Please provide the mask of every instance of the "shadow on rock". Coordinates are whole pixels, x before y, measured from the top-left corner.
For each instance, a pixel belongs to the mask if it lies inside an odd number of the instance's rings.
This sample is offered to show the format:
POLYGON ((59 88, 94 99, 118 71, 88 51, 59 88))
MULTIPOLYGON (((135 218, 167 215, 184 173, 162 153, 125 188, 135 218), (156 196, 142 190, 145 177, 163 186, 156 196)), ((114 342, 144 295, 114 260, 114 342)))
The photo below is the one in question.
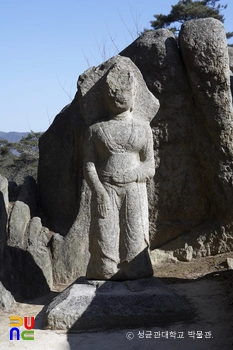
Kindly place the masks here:
POLYGON ((42 271, 35 262, 33 258, 30 253, 19 248, 13 247, 6 247, 4 253, 4 275, 3 284, 5 288, 11 292, 17 302, 24 302, 38 297, 47 294, 50 290, 46 280, 42 271))
MULTIPOLYGON (((185 298, 176 294, 167 286, 158 279, 154 277, 146 278, 135 280, 126 280, 124 281, 114 280, 114 275, 111 280, 104 281, 98 280, 89 280, 84 277, 78 278, 75 282, 56 297, 48 307, 46 314, 46 328, 61 330, 68 330, 68 340, 71 349, 76 349, 72 339, 72 334, 76 332, 85 331, 100 331, 146 327, 160 326, 165 327, 178 321, 182 322, 184 321, 188 322, 193 319, 194 313, 193 309, 185 298)), ((140 259, 139 255, 135 259, 140 259)), ((132 264, 136 264, 133 260, 132 264)))

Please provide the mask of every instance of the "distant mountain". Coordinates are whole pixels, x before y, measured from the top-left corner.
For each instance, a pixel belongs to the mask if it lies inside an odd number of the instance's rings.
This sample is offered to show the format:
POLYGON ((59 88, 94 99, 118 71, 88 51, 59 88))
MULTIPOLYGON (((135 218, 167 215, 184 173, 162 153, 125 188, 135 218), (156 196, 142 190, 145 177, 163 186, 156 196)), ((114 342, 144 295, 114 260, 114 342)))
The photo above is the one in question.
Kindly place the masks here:
POLYGON ((4 132, 0 131, 0 138, 6 139, 9 142, 18 142, 22 137, 26 137, 29 133, 30 132, 4 132))

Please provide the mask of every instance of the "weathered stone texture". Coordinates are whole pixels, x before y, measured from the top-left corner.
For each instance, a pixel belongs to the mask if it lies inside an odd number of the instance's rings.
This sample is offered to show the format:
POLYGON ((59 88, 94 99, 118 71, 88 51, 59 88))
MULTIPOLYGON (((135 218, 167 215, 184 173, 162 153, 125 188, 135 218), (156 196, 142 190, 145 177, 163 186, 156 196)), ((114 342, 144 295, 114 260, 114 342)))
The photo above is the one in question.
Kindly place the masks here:
POLYGON ((78 95, 82 114, 87 124, 91 125, 98 121, 102 120, 109 119, 109 107, 107 102, 106 83, 106 77, 113 68, 114 65, 119 67, 118 71, 119 75, 117 81, 116 77, 111 78, 111 89, 115 88, 122 92, 122 86, 125 82, 123 76, 123 70, 129 70, 135 78, 135 96, 133 108, 134 119, 150 122, 156 114, 159 107, 159 103, 148 90, 141 73, 131 60, 125 57, 118 56, 114 56, 99 66, 90 68, 81 75, 79 76, 78 83, 78 95))
POLYGON ((28 230, 28 236, 27 251, 30 253, 34 260, 36 265, 41 269, 49 287, 52 288, 53 284, 52 266, 52 262, 49 250, 48 251, 47 245, 50 239, 49 231, 47 228, 43 228, 41 223, 41 219, 38 217, 33 217, 30 223, 28 230))
POLYGON ((2 196, 4 200, 6 212, 8 209, 9 202, 8 195, 8 182, 6 178, 1 175, 0 176, 0 193, 2 193, 2 196))
POLYGON ((229 61, 229 66, 232 73, 233 73, 233 47, 228 47, 229 61))
POLYGON ((2 282, 0 282, 0 312, 3 311, 7 312, 11 311, 15 303, 15 301, 13 297, 9 291, 3 286, 2 282))
POLYGON ((42 210, 42 223, 56 233, 52 236, 51 246, 53 273, 54 282, 68 283, 81 275, 85 275, 87 265, 89 258, 88 246, 89 242, 88 232, 90 223, 90 202, 91 194, 89 189, 83 178, 83 149, 85 133, 87 126, 80 113, 76 95, 76 99, 67 107, 56 117, 53 123, 40 139, 39 145, 40 155, 38 174, 39 203, 42 210))
MULTIPOLYGON (((232 249, 232 207, 233 202, 232 181, 232 97, 230 91, 230 82, 229 55, 223 25, 218 21, 212 18, 186 22, 182 27, 178 45, 172 33, 165 29, 146 32, 120 54, 129 57, 140 70, 149 89, 160 102, 160 110, 151 125, 153 130, 156 176, 147 183, 149 203, 151 247, 174 253, 173 257, 181 260, 188 261, 195 257, 216 254, 232 249)), ((83 178, 83 154, 84 134, 87 126, 80 112, 77 94, 72 103, 57 116, 48 131, 40 138, 40 156, 38 178, 40 206, 44 214, 43 223, 56 233, 51 244, 53 259, 53 270, 56 281, 75 280, 75 274, 85 270, 88 259, 88 229, 90 221, 90 194, 83 178)))
POLYGON ((57 233, 54 234, 51 241, 52 262, 54 283, 68 283, 75 280, 79 276, 85 275, 88 262, 90 257, 88 249, 89 245, 89 236, 90 214, 90 207, 91 193, 85 181, 83 181, 81 193, 81 199, 79 213, 67 235, 64 237, 57 233))
POLYGON ((121 280, 151 277, 153 273, 148 253, 149 238, 148 219, 148 204, 146 184, 147 179, 153 178, 155 170, 152 134, 149 123, 155 116, 159 108, 159 102, 148 89, 139 70, 128 57, 115 56, 96 68, 91 68, 79 77, 78 81, 80 104, 86 120, 90 125, 85 142, 84 176, 92 192, 91 207, 90 242, 89 246, 90 258, 86 275, 90 279, 106 279, 121 280))
POLYGON ((156 173, 154 184, 150 184, 149 194, 151 233, 151 244, 152 248, 158 247, 201 223, 206 217, 209 205, 203 190, 202 178, 194 150, 196 145, 189 141, 193 139, 194 108, 192 93, 187 78, 182 58, 175 39, 172 33, 165 29, 146 32, 120 54, 129 57, 139 68, 150 90, 160 100, 160 109, 152 123, 154 134, 156 173))
POLYGON ((229 269, 233 270, 233 259, 231 258, 227 258, 226 262, 228 269, 229 269))
POLYGON ((58 232, 62 235, 65 236, 73 224, 79 210, 81 194, 81 190, 83 175, 83 148, 86 125, 79 111, 79 108, 76 97, 73 102, 61 111, 56 117, 53 123, 50 127, 41 137, 39 141, 40 158, 39 160, 38 175, 39 203, 48 221, 48 225, 54 232, 58 232))
POLYGON ((3 267, 4 269, 3 262, 3 256, 7 238, 7 231, 8 211, 8 183, 7 179, 0 175, 0 279, 2 279, 4 274, 3 267))
POLYGON ((37 188, 36 181, 31 177, 26 177, 23 186, 18 186, 12 183, 10 185, 10 200, 14 199, 17 201, 10 203, 12 208, 9 215, 8 226, 8 234, 6 238, 7 242, 2 253, 2 258, 4 266, 4 270, 2 276, 4 282, 17 298, 27 297, 32 298, 48 292, 49 288, 53 287, 52 264, 51 255, 48 246, 51 235, 48 228, 43 227, 40 218, 36 216, 38 212, 37 201, 37 188))
POLYGON ((190 320, 193 316, 193 312, 188 302, 177 295, 168 287, 156 278, 150 278, 133 281, 120 282, 106 281, 91 281, 81 278, 57 296, 48 307, 46 314, 46 328, 52 329, 65 330, 69 329, 71 331, 97 329, 109 329, 129 327, 154 326, 166 326, 171 322, 190 320))
POLYGON ((193 95, 196 108, 194 128, 194 140, 196 152, 203 175, 204 182, 207 190, 206 196, 210 202, 210 213, 218 218, 220 225, 228 225, 232 223, 233 192, 232 182, 233 184, 233 148, 232 144, 233 138, 232 120, 233 116, 232 102, 232 98, 230 90, 230 76, 228 50, 225 35, 225 31, 221 22, 212 18, 201 20, 191 20, 183 24, 180 33, 180 45, 193 95))
POLYGON ((8 245, 25 249, 26 247, 27 235, 27 231, 30 219, 37 214, 38 209, 37 206, 37 187, 35 179, 29 176, 25 178, 24 184, 20 188, 18 196, 16 201, 13 206, 9 219, 9 224, 8 245))
POLYGON ((8 245, 18 247, 24 249, 26 248, 25 244, 26 240, 26 236, 25 238, 26 233, 29 223, 31 217, 30 216, 30 210, 28 206, 28 205, 23 202, 17 200, 15 203, 10 216, 9 226, 9 230, 8 245))
POLYGON ((230 72, 230 77, 231 93, 233 97, 233 47, 228 47, 229 60, 230 72))

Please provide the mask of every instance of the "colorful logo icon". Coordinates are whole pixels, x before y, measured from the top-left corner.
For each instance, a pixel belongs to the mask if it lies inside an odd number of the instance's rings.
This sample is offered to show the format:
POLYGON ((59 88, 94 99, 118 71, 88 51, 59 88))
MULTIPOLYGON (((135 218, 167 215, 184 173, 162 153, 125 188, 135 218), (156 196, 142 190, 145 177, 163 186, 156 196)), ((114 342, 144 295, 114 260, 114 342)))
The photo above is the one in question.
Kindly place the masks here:
POLYGON ((34 329, 33 331, 35 318, 34 316, 30 317, 25 317, 23 318, 19 316, 10 316, 10 331, 9 336, 10 340, 21 340, 19 339, 26 340, 34 340, 34 329), (23 325, 26 330, 20 331, 19 327, 21 327, 23 325))

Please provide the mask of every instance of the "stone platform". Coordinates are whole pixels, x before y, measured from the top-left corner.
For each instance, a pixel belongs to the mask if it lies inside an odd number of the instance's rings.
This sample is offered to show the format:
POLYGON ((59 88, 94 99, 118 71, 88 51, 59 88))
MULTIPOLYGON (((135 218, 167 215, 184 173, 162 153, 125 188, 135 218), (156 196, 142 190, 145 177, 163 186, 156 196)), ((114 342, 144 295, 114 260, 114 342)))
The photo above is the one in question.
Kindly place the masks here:
POLYGON ((46 312, 46 328, 52 329, 73 331, 77 330, 106 329, 154 326, 165 326, 172 323, 185 320, 190 320, 193 316, 193 312, 190 306, 186 300, 177 295, 168 287, 155 277, 145 279, 119 282, 111 281, 91 281, 81 276, 77 281, 53 299, 46 312))

